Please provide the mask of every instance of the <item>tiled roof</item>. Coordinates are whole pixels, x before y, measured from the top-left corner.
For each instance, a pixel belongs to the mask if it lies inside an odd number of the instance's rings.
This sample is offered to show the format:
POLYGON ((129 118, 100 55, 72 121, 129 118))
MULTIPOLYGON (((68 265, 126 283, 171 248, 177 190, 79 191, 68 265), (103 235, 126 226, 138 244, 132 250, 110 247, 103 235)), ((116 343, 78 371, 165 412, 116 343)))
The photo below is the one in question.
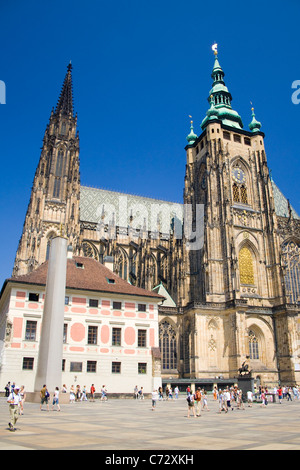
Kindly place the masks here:
POLYGON ((106 224, 114 220, 116 226, 128 228, 130 222, 130 218, 133 217, 133 224, 135 229, 142 228, 145 222, 147 230, 156 231, 158 220, 161 226, 160 232, 169 233, 174 220, 177 219, 177 223, 182 225, 183 215, 183 204, 151 198, 90 187, 85 186, 81 186, 80 191, 80 220, 84 222, 100 223, 104 215, 106 224))
MULTIPOLYGON (((287 198, 285 197, 274 182, 272 179, 273 194, 274 196, 275 211, 277 215, 277 216, 284 217, 289 217, 289 213, 288 202, 287 198)), ((296 211, 291 207, 292 214, 295 219, 299 219, 300 218, 296 211)))
MULTIPOLYGON (((150 297, 157 300, 162 300, 163 297, 154 292, 133 286, 99 262, 91 258, 74 256, 67 260, 67 272, 66 287, 72 289, 87 290, 97 292, 105 292, 113 294, 120 294, 132 296, 150 297), (76 267, 78 262, 84 267, 76 267), (112 280, 112 282, 107 281, 112 280)), ((48 260, 32 272, 21 276, 13 277, 7 280, 21 283, 39 285, 46 285, 48 266, 48 260)))

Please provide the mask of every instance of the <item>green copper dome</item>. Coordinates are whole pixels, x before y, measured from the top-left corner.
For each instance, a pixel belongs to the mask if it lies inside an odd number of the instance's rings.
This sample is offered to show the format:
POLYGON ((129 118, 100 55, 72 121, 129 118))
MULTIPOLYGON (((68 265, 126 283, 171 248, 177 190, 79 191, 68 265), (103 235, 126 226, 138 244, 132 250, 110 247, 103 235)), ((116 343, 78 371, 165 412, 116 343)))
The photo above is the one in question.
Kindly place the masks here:
POLYGON ((191 121, 191 128, 190 126, 191 131, 189 135, 186 138, 190 146, 192 144, 197 140, 198 136, 194 133, 193 128, 193 121, 191 121))
POLYGON ((254 108, 252 108, 252 120, 250 124, 249 125, 250 130, 253 132, 255 132, 260 131, 261 127, 262 126, 260 122, 256 120, 254 110, 254 108))

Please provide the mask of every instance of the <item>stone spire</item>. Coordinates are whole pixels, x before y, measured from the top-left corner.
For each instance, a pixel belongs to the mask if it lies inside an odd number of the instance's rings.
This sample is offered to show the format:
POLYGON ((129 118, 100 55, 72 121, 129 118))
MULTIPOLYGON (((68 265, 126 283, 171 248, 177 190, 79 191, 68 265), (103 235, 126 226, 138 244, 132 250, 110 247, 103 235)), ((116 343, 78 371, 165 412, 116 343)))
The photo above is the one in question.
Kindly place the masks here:
POLYGON ((60 96, 56 107, 55 114, 63 114, 69 116, 69 115, 73 116, 73 102, 72 79, 72 66, 71 62, 70 62, 67 68, 67 72, 64 80, 60 96))

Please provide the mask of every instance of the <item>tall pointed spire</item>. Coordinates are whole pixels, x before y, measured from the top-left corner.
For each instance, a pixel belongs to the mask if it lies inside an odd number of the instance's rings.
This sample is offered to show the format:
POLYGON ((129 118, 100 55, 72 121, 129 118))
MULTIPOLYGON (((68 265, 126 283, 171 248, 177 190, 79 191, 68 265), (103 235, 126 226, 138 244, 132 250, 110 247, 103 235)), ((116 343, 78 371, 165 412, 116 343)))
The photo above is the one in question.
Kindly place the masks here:
POLYGON ((217 47, 216 43, 213 47, 215 58, 214 66, 212 72, 213 83, 208 100, 211 106, 205 118, 202 122, 201 127, 204 130, 209 121, 216 119, 221 120, 226 125, 236 128, 243 129, 243 124, 241 118, 237 112, 233 110, 231 105, 232 97, 225 84, 224 79, 225 74, 219 62, 218 57, 217 47), (213 113, 211 112, 213 107, 213 113))
POLYGON ((62 88, 62 90, 56 107, 55 112, 56 116, 58 114, 70 115, 73 116, 73 102, 72 79, 72 66, 71 61, 67 67, 67 71, 62 88))

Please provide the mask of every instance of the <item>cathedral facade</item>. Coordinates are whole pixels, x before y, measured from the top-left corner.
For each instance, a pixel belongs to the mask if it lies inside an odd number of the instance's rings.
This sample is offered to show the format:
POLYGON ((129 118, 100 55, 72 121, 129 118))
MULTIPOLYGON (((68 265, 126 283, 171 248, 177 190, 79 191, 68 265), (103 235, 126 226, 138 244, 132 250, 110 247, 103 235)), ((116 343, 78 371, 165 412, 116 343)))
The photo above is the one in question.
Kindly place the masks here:
POLYGON ((133 285, 157 292, 167 299, 159 307, 159 328, 162 376, 166 379, 213 379, 217 377, 228 379, 236 377, 243 362, 247 361, 255 379, 261 384, 300 383, 300 218, 280 191, 270 176, 264 144, 264 135, 253 111, 249 130, 245 130, 241 118, 231 105, 232 97, 225 84, 223 71, 216 52, 212 74, 213 83, 209 95, 209 108, 201 125, 201 135, 194 134, 193 123, 187 137, 183 203, 179 204, 88 187, 80 184, 78 121, 73 108, 72 83, 72 68, 69 64, 57 106, 52 112, 45 132, 40 159, 35 175, 29 204, 16 256, 13 275, 17 276, 33 271, 48 258, 51 239, 60 234, 67 237, 75 255, 94 258, 102 264, 107 256, 114 259, 114 271, 133 285))

